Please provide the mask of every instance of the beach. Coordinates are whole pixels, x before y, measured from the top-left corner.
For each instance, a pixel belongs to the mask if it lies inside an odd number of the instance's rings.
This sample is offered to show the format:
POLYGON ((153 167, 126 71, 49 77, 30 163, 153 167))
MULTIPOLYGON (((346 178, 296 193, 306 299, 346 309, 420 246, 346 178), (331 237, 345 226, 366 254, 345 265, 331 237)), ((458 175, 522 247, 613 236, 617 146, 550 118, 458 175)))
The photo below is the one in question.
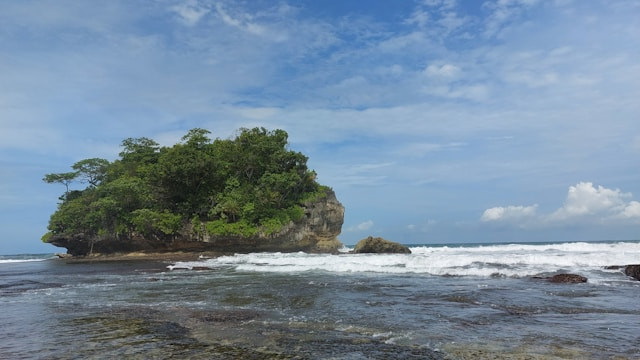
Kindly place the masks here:
POLYGON ((640 357, 638 327, 640 315, 637 299, 640 283, 624 275, 620 269, 606 268, 640 259, 640 242, 596 243, 448 245, 410 245, 413 254, 392 255, 360 254, 325 255, 298 253, 264 253, 211 256, 204 254, 169 254, 115 258, 96 257, 90 261, 58 259, 51 254, 0 257, 0 305, 4 309, 0 334, 0 359, 99 359, 103 358, 164 359, 526 359, 632 359, 640 357), (544 278, 559 273, 575 273, 589 278, 585 284, 551 284, 544 278))

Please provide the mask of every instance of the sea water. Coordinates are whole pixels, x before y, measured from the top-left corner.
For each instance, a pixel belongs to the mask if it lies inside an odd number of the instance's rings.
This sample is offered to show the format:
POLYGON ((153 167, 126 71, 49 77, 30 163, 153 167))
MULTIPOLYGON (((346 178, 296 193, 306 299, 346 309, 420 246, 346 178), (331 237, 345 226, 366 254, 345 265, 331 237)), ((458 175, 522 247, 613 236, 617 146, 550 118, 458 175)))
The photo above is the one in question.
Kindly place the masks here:
POLYGON ((126 261, 116 262, 82 262, 51 259, 51 255, 0 256, 0 359, 52 358, 57 359, 113 358, 278 359, 640 359, 640 282, 624 275, 621 269, 612 266, 640 263, 640 242, 575 243, 549 244, 419 245, 411 245, 412 254, 392 255, 354 254, 326 255, 299 253, 258 253, 206 258, 191 262, 126 261), (589 278, 586 284, 551 284, 543 278, 560 273, 575 273, 589 278))

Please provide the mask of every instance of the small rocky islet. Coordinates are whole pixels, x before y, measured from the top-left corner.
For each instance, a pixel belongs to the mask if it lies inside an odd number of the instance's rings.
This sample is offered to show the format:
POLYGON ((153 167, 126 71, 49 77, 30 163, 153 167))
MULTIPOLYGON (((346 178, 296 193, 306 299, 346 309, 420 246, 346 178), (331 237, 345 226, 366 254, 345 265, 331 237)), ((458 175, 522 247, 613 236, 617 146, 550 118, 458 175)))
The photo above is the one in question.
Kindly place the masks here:
POLYGON ((72 165, 72 172, 45 174, 44 182, 64 184, 66 190, 57 209, 51 216, 44 242, 67 249, 67 253, 74 256, 107 256, 137 253, 241 253, 266 251, 336 253, 343 246, 338 240, 344 218, 344 209, 332 189, 317 182, 315 172, 307 167, 307 156, 289 149, 287 132, 280 130, 269 131, 263 128, 240 129, 234 139, 210 139, 208 130, 195 128, 189 131, 177 145, 161 148, 157 142, 147 138, 131 138, 123 140, 120 158, 112 162, 97 158, 81 160, 72 165), (72 183, 87 184, 83 190, 69 190, 72 183))

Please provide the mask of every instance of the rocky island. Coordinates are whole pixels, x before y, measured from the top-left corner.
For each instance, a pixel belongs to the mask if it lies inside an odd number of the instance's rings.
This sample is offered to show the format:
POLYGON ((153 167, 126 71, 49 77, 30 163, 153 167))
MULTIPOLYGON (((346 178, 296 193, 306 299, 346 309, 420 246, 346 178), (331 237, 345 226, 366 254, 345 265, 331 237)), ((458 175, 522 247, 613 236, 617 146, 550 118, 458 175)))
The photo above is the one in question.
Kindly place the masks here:
POLYGON ((149 138, 125 139, 120 158, 112 162, 97 158, 82 160, 72 166, 73 172, 46 174, 44 182, 65 184, 66 191, 60 198, 58 208, 52 215, 43 241, 67 249, 67 253, 76 256, 118 254, 140 252, 154 253, 175 252, 217 252, 222 253, 268 251, 292 252, 297 251, 334 253, 343 245, 337 239, 343 224, 344 208, 331 189, 317 183, 315 172, 307 168, 305 155, 288 149, 288 134, 282 130, 268 131, 264 128, 240 129, 235 139, 211 140, 206 129, 192 129, 183 137, 181 142, 171 147, 161 147, 149 138), (88 184, 84 190, 68 190, 73 181, 88 184))

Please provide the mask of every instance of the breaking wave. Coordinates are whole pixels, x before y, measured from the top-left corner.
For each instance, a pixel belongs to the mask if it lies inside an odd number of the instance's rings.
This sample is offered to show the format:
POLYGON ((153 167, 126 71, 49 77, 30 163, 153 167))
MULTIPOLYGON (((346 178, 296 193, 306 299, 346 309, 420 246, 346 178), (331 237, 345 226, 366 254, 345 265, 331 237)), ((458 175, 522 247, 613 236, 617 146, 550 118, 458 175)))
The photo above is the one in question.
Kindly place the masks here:
POLYGON ((189 269, 194 267, 229 268, 237 271, 260 272, 291 272, 320 271, 344 273, 358 273, 365 272, 399 274, 406 273, 445 276, 496 276, 517 277, 530 276, 560 271, 587 272, 604 272, 608 266, 633 264, 640 262, 640 242, 597 243, 578 242, 554 244, 515 244, 448 246, 434 246, 424 245, 411 247, 412 254, 355 254, 345 253, 338 255, 310 254, 300 252, 296 253, 252 253, 218 257, 195 262, 177 262, 168 269, 189 269))
POLYGON ((23 254, 21 255, 0 255, 0 264, 7 263, 35 262, 39 261, 43 261, 51 259, 56 258, 53 254, 23 254))

